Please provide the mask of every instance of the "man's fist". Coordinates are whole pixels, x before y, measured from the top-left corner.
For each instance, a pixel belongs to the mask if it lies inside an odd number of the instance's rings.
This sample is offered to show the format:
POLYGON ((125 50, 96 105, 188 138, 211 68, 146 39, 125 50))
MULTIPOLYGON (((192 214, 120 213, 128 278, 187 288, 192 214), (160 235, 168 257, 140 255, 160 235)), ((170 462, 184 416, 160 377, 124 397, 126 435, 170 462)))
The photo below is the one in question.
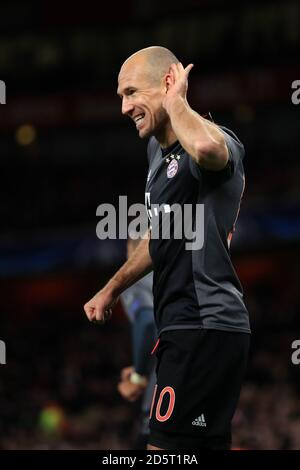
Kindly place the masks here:
POLYGON ((109 289, 104 288, 98 292, 91 300, 84 305, 84 310, 89 320, 94 322, 98 322, 99 324, 103 324, 107 322, 110 318, 112 314, 112 310, 116 303, 118 298, 113 295, 109 289))

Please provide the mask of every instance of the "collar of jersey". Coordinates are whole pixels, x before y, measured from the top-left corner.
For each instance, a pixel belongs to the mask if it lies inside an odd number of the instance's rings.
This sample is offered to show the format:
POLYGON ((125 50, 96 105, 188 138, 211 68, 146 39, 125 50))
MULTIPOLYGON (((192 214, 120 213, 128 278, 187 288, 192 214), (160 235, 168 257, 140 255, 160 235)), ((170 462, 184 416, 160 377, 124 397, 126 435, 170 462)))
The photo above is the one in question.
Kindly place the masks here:
POLYGON ((179 141, 177 139, 177 141, 173 143, 173 144, 168 147, 164 148, 161 147, 161 152, 162 158, 164 158, 170 153, 179 145, 179 141))

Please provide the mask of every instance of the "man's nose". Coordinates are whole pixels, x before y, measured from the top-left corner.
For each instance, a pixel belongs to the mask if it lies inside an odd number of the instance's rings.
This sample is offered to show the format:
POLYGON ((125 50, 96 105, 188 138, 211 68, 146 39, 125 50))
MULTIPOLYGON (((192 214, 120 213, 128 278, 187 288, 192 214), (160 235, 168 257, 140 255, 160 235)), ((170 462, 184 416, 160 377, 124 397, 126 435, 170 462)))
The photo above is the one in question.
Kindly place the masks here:
POLYGON ((132 102, 125 97, 124 96, 122 103, 122 114, 127 115, 125 114, 129 114, 133 109, 133 105, 132 102))

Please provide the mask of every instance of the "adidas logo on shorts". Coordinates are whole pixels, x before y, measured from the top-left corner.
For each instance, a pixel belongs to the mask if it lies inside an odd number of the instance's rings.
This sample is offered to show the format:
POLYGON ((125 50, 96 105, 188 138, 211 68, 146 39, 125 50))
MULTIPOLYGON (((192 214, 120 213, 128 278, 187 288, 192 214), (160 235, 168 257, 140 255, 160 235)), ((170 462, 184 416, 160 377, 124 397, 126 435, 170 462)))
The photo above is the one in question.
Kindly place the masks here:
POLYGON ((202 414, 192 422, 192 425, 197 426, 199 426, 206 427, 206 423, 205 419, 204 414, 202 414))

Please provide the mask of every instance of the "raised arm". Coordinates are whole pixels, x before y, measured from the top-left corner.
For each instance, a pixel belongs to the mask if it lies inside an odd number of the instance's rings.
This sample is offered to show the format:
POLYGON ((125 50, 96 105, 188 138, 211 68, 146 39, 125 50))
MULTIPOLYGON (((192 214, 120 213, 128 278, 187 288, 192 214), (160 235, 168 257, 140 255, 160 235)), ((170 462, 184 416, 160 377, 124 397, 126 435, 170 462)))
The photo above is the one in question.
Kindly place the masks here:
POLYGON ((170 118, 172 128, 182 146, 193 159, 201 166, 206 169, 216 171, 223 169, 226 165, 228 160, 228 152, 224 136, 220 129, 213 123, 203 118, 190 107, 187 101, 186 96, 188 85, 188 75, 193 65, 191 64, 184 69, 181 63, 171 65, 170 73, 167 76, 167 90, 165 99, 163 104, 170 118))
POLYGON ((104 324, 111 315, 111 310, 116 303, 120 294, 125 290, 151 271, 152 271, 152 261, 149 252, 149 232, 148 234, 148 238, 141 241, 136 249, 130 257, 101 290, 88 302, 84 306, 85 313, 90 321, 97 321, 104 324))

